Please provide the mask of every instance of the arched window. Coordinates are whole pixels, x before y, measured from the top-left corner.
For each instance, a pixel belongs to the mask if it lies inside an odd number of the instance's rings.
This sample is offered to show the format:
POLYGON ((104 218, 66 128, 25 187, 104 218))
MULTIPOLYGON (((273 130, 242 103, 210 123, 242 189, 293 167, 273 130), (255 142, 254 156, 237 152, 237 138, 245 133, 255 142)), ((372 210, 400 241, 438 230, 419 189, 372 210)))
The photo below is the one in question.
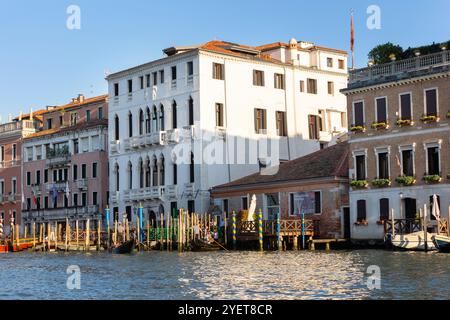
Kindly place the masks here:
POLYGON ((144 188, 144 183, 145 171, 145 167, 144 167, 142 158, 140 158, 139 161, 139 178, 140 176, 139 182, 139 186, 141 189, 144 188))
POLYGON ((147 188, 151 186, 151 166, 150 159, 147 157, 145 164, 145 187, 147 188))
POLYGON ((175 100, 174 99, 172 106, 172 128, 175 129, 177 128, 177 104, 175 100))
POLYGON ((133 189, 133 170, 131 161, 129 161, 128 164, 128 189, 133 189))
POLYGON ((115 170, 116 186, 116 190, 117 192, 120 191, 120 177, 119 166, 116 162, 115 170))
POLYGON ((194 153, 191 152, 190 167, 189 165, 190 169, 190 181, 192 184, 195 180, 195 175, 194 177, 195 172, 194 167, 194 153))
POLYGON ((153 157, 152 164, 152 174, 153 186, 157 186, 158 184, 158 172, 157 161, 156 157, 153 157))
POLYGON ((159 174, 160 182, 159 180, 159 185, 164 186, 165 184, 165 160, 163 154, 160 159, 160 165, 159 170, 160 170, 159 174))
POLYGON ((139 135, 143 135, 144 133, 144 113, 141 108, 139 112, 139 135))
POLYGON ((159 131, 158 128, 157 114, 158 116, 157 109, 157 108, 154 104, 153 108, 152 117, 152 128, 153 132, 157 132, 159 131))
POLYGON ((192 97, 189 98, 188 107, 188 113, 189 124, 190 126, 194 125, 194 102, 192 98, 192 97))
POLYGON ((164 107, 161 103, 160 108, 160 130, 163 131, 165 130, 164 111, 164 107))
POLYGON ((151 108, 147 107, 146 112, 146 132, 147 134, 151 132, 151 114, 150 109, 151 108))
POLYGON ((132 137, 133 135, 133 117, 131 112, 129 112, 128 117, 129 137, 132 137))
POLYGON ((114 127, 115 133, 115 139, 116 141, 120 140, 119 133, 119 118, 116 114, 115 116, 115 120, 114 118, 115 125, 115 129, 114 127))

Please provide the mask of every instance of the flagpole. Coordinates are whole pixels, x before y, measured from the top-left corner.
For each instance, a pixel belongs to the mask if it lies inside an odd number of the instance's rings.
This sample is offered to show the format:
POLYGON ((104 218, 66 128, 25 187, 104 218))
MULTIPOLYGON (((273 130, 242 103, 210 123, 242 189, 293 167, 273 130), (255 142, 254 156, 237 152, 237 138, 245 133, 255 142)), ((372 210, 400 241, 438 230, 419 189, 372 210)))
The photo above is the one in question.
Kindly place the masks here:
POLYGON ((352 70, 354 70, 355 66, 354 61, 355 63, 354 50, 354 19, 353 17, 354 13, 353 9, 350 10, 351 18, 351 45, 352 63, 352 70))

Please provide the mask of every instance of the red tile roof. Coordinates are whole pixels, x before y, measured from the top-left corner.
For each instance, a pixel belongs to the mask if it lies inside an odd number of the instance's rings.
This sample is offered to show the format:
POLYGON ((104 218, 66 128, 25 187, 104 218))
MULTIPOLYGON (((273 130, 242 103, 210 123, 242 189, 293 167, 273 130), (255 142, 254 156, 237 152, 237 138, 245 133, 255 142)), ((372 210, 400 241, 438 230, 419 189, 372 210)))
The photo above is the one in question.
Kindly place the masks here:
POLYGON ((95 119, 97 120, 92 120, 88 122, 82 122, 77 124, 77 125, 65 127, 63 128, 57 128, 45 130, 40 131, 29 135, 24 138, 25 139, 30 139, 38 137, 42 137, 55 134, 58 133, 62 133, 70 131, 77 131, 97 126, 102 125, 108 125, 108 119, 99 119, 101 120, 95 119))
POLYGON ((229 183, 217 186, 213 188, 213 192, 226 191, 235 187, 240 187, 261 184, 267 184, 294 181, 298 181, 322 178, 348 178, 348 166, 349 146, 347 142, 343 142, 330 147, 313 153, 281 164, 278 171, 275 175, 262 175, 258 173, 247 176, 229 183))

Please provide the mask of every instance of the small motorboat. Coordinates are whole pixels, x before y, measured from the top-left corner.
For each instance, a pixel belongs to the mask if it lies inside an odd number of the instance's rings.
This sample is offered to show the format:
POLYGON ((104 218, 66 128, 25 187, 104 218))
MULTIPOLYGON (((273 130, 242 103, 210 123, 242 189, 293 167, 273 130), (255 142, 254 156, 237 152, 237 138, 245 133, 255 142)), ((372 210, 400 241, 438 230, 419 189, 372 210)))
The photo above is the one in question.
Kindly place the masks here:
POLYGON ((128 254, 132 252, 134 248, 135 244, 135 242, 132 238, 132 240, 127 241, 116 247, 112 248, 112 253, 117 254, 128 254))
MULTIPOLYGON (((390 237, 391 243, 394 248, 404 250, 421 251, 425 251, 424 231, 420 231, 418 232, 401 235, 395 235, 392 237, 390 237)), ((435 234, 427 233, 427 250, 432 251, 437 249, 433 242, 432 238, 435 234)))
POLYGON ((449 253, 450 251, 450 237, 441 235, 436 235, 432 237, 432 239, 434 244, 440 252, 445 252, 449 253))

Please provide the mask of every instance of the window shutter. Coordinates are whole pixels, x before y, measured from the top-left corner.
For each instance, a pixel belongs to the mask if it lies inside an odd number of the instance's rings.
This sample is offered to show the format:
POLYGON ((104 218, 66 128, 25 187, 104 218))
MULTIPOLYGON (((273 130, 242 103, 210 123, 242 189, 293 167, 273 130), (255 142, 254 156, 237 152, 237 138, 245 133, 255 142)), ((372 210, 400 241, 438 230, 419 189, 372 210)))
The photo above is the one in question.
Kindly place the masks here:
POLYGON ((254 109, 254 122, 255 132, 258 133, 258 109, 254 109))

